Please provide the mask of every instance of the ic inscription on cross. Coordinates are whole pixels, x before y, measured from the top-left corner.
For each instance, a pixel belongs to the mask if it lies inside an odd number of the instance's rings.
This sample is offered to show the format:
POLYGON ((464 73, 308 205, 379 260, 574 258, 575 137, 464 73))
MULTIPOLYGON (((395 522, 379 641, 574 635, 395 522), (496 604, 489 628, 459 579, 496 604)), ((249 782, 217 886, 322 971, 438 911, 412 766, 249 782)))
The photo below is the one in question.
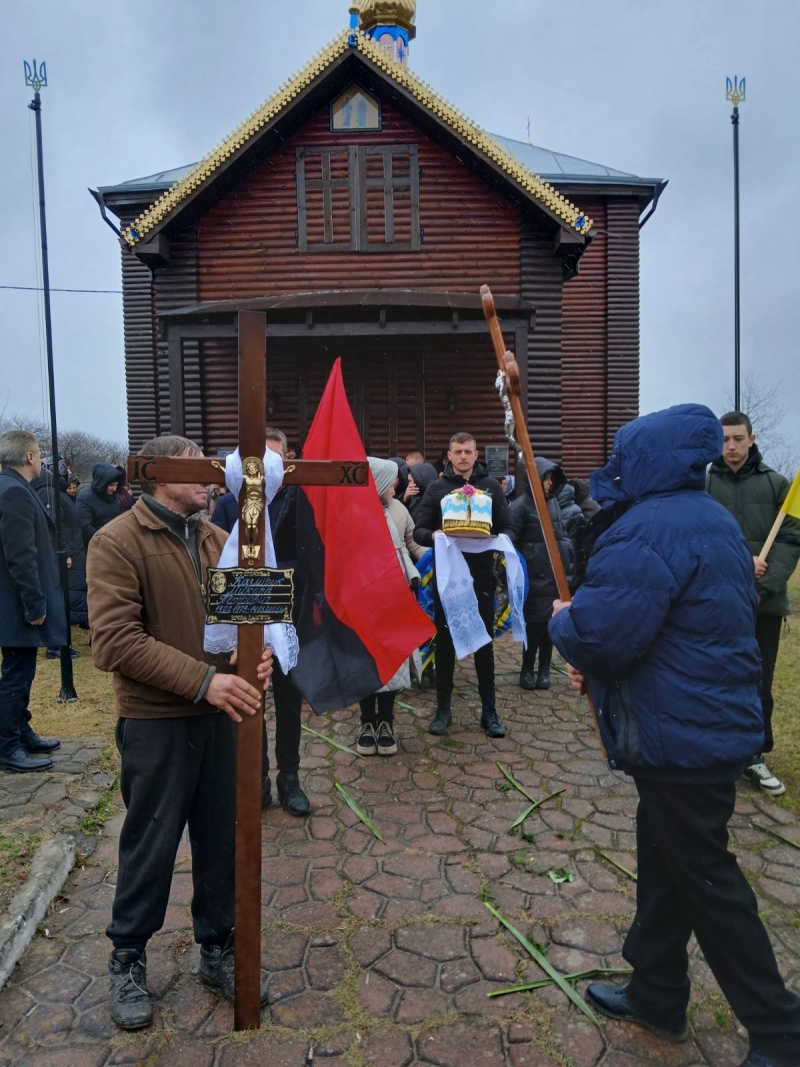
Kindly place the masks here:
MULTIPOLYGON (((245 717, 237 729, 235 924, 236 935, 234 1024, 236 1031, 260 1027, 261 805, 262 725, 258 715, 245 717)), ((244 469, 252 456, 260 466, 266 425, 266 314, 242 310, 238 313, 239 447, 244 469)), ((141 475, 152 482, 173 483, 225 484, 224 467, 219 461, 205 458, 135 457, 128 458, 128 479, 137 483, 141 475)), ((285 461, 284 484, 346 486, 355 487, 369 485, 368 464, 358 461, 333 460, 329 461, 285 461)), ((261 511, 254 526, 253 510, 248 510, 248 478, 244 479, 239 499, 239 567, 264 567, 264 529, 266 506, 261 511)), ((263 628, 261 624, 240 624, 237 673, 260 690, 256 669, 262 656, 263 628)))

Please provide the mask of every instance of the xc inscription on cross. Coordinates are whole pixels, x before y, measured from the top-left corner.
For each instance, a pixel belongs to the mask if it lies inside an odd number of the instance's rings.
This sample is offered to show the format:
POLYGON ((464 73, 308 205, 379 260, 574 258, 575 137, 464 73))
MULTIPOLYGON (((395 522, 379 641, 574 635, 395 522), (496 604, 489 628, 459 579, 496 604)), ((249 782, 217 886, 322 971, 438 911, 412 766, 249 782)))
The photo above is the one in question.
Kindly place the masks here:
MULTIPOLYGON (((261 837, 261 795, 262 725, 258 715, 244 717, 237 730, 235 921, 236 938, 234 1024, 236 1031, 260 1027, 261 837)), ((266 424, 266 316, 263 312, 242 311, 238 312, 239 446, 244 471, 251 459, 261 468, 266 424)), ((131 456, 128 460, 128 481, 137 482, 141 476, 153 482, 225 484, 224 465, 218 460, 198 458, 146 457, 131 456)), ((284 484, 362 487, 369 485, 368 464, 358 461, 285 461, 284 484)), ((245 476, 239 498, 239 567, 264 567, 264 527, 266 506, 254 513, 245 476)), ((260 690, 256 669, 262 654, 263 628, 260 624, 240 624, 237 673, 260 690)))

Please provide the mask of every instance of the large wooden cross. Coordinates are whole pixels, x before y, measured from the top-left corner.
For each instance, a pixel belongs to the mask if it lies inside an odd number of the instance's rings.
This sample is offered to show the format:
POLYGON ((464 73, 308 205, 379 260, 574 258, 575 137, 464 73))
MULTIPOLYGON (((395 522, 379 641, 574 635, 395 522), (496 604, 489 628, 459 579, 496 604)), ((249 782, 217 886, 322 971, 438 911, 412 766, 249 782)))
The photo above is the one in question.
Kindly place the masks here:
MULTIPOLYGON (((237 730, 235 920, 235 995, 234 1024, 236 1031, 260 1027, 261 823, 262 723, 258 715, 244 717, 237 730)), ((264 452, 266 419, 266 316, 263 312, 242 311, 238 312, 239 447, 243 465, 249 456, 261 461, 264 452)), ((137 483, 141 477, 153 482, 219 484, 225 483, 224 464, 210 458, 134 457, 128 459, 128 480, 137 483)), ((369 481, 367 464, 362 461, 285 461, 284 484, 347 486, 367 486, 369 481)), ((256 529, 242 517, 248 486, 244 479, 239 499, 239 546, 241 567, 264 567, 264 530, 266 507, 259 514, 256 529)), ((237 673, 258 689, 257 669, 263 650, 262 625, 241 625, 239 631, 237 673)))

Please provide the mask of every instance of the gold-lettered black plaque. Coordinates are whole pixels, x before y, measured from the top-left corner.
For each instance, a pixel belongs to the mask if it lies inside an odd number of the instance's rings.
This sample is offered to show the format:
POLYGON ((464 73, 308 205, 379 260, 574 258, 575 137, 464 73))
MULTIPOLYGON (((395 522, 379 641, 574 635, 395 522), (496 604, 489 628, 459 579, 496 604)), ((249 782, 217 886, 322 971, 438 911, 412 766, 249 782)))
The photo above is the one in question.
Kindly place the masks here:
POLYGON ((294 569, 285 570, 266 568, 227 568, 223 569, 209 569, 206 602, 208 624, 222 623, 245 624, 291 623, 294 599, 294 569))

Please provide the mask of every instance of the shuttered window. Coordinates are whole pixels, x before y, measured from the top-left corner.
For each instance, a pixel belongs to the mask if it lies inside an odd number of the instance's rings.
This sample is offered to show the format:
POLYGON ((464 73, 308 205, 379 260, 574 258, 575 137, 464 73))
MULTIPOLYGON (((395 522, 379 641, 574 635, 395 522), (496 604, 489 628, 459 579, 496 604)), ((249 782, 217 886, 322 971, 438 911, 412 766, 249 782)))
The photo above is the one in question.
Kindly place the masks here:
POLYGON ((417 145, 357 146, 326 149, 298 149, 297 160, 298 245, 301 252, 339 251, 386 252, 417 251, 420 247, 419 206, 419 171, 417 145))

